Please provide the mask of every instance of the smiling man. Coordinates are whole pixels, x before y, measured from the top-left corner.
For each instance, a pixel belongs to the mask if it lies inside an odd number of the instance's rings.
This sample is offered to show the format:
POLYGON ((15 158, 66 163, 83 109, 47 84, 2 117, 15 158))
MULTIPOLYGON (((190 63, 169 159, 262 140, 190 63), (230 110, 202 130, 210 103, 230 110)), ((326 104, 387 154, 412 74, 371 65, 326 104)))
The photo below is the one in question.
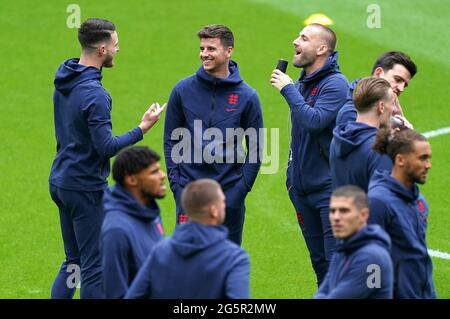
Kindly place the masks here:
POLYGON ((102 226, 101 237, 102 268, 103 280, 103 290, 105 298, 123 298, 132 281, 156 242, 162 238, 164 233, 160 216, 160 211, 155 199, 165 198, 166 188, 164 183, 166 175, 161 169, 159 164, 160 156, 147 147, 137 146, 123 150, 117 157, 113 165, 113 177, 117 184, 111 190, 105 194, 104 205, 106 215, 102 226))
POLYGON ((391 255, 395 271, 394 286, 394 298, 420 299, 436 297, 432 275, 432 262, 427 250, 426 237, 426 231, 428 211, 428 205, 419 191, 417 184, 424 184, 431 166, 431 148, 426 138, 422 135, 412 130, 406 129, 392 134, 389 129, 383 129, 378 132, 374 147, 379 153, 388 155, 393 163, 392 174, 386 171, 374 173, 369 185, 370 216, 369 223, 375 223, 381 225, 391 237, 392 243, 391 255))
MULTIPOLYGON (((394 105, 393 115, 401 120, 406 127, 412 128, 412 125, 406 120, 398 98, 408 86, 410 80, 414 77, 417 72, 417 68, 415 64, 408 55, 399 51, 390 51, 382 54, 376 61, 372 69, 372 75, 384 79, 389 82, 393 91, 397 97, 394 105)), ((360 78, 353 81, 349 89, 347 101, 338 114, 336 120, 336 126, 350 122, 356 121, 357 114, 353 99, 353 92, 361 79, 360 78)))
POLYGON ((314 298, 319 299, 385 299, 392 298, 393 292, 393 270, 389 251, 391 242, 387 233, 378 225, 366 225, 369 214, 367 197, 364 191, 356 186, 349 185, 340 187, 333 192, 330 203, 330 211, 329 216, 334 236, 337 240, 337 248, 334 254, 327 274, 324 281, 320 287, 314 298))
POLYGON ((291 134, 291 143, 286 184, 290 198, 296 211, 298 222, 308 248, 312 264, 317 277, 318 286, 321 283, 327 271, 329 261, 334 250, 335 242, 331 230, 328 217, 328 208, 332 184, 329 166, 329 150, 337 113, 345 102, 349 86, 346 78, 339 70, 335 33, 327 27, 319 24, 311 24, 302 29, 297 38, 293 41, 294 51, 293 65, 299 68, 303 68, 299 80, 294 84, 289 76, 278 70, 274 70, 270 81, 272 85, 280 91, 290 108, 292 125, 291 134))
POLYGON ((236 243, 241 245, 245 213, 245 197, 253 186, 261 164, 262 150, 262 141, 257 137, 252 140, 249 136, 245 136, 247 151, 243 156, 239 156, 244 136, 234 136, 226 133, 232 129, 252 130, 258 132, 263 126, 261 106, 256 91, 244 82, 240 75, 237 63, 230 59, 234 50, 234 36, 230 29, 223 25, 210 25, 201 29, 197 34, 200 40, 200 59, 202 64, 195 74, 180 81, 173 89, 168 104, 168 110, 165 118, 164 141, 164 149, 169 181, 176 203, 177 225, 186 222, 187 218, 181 207, 181 192, 189 182, 202 178, 210 178, 219 182, 226 196, 226 217, 224 225, 229 228, 229 238, 236 243), (179 141, 188 145, 183 154, 179 154, 179 141), (213 161, 207 160, 206 155, 214 149, 213 161), (181 137, 178 133, 181 129, 189 131, 181 137), (204 131, 214 132, 213 137, 204 131), (200 159, 194 154, 201 154, 200 159))

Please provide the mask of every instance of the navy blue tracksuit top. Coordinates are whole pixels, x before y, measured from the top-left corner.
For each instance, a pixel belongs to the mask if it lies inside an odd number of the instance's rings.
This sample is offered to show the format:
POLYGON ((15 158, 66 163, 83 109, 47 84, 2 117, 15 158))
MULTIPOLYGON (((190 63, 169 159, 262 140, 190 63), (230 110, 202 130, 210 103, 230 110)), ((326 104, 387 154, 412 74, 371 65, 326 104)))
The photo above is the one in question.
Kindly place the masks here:
POLYGON ((346 124, 342 124, 336 127, 333 131, 333 138, 330 148, 330 169, 333 185, 333 189, 349 184, 358 186, 367 193, 370 179, 376 169, 391 171, 392 167, 392 160, 386 155, 382 155, 371 149, 375 140, 377 129, 364 123, 356 122, 349 122, 346 124))
POLYGON ((348 93, 346 102, 342 108, 339 111, 336 118, 336 126, 342 125, 347 123, 356 121, 357 117, 357 113, 353 100, 353 93, 357 85, 362 78, 358 78, 351 83, 348 93))
POLYGON ((391 253, 394 269, 394 298, 413 299, 436 298, 435 290, 432 275, 432 262, 427 250, 426 239, 426 230, 428 211, 428 205, 424 198, 419 192, 417 185, 413 185, 413 189, 408 190, 398 181, 385 171, 381 172, 376 171, 369 184, 369 197, 370 211, 369 222, 381 225, 391 237, 392 245, 391 253))
POLYGON ((101 70, 91 66, 89 67, 78 64, 79 59, 69 59, 62 63, 57 70, 54 81, 55 89, 53 98, 54 104, 54 121, 57 144, 57 153, 52 166, 49 179, 49 183, 61 188, 78 191, 95 191, 104 189, 107 185, 107 178, 110 172, 110 158, 123 148, 135 143, 144 137, 139 126, 122 135, 114 137, 112 133, 111 113, 112 107, 112 99, 101 83, 102 75, 101 70))
POLYGON ((229 61, 229 76, 224 79, 214 78, 204 71, 202 65, 195 74, 180 81, 174 88, 170 96, 165 117, 164 140, 164 149, 166 162, 171 189, 175 193, 191 181, 201 178, 209 178, 217 180, 225 190, 234 185, 242 177, 248 190, 253 186, 261 164, 263 143, 258 134, 257 141, 246 138, 247 156, 237 151, 238 145, 242 146, 242 141, 231 135, 227 130, 239 128, 253 130, 257 135, 263 126, 262 112, 260 102, 256 91, 244 82, 240 75, 237 62, 229 61), (176 133, 181 128, 187 129, 190 136, 182 136, 191 148, 178 156, 179 152, 171 153, 179 142, 180 134, 176 133), (212 136, 205 135, 205 129, 216 128, 216 133, 212 136), (207 153, 212 155, 215 159, 206 161, 202 155, 207 153), (195 121, 201 121, 199 128, 195 129, 195 121), (186 157, 181 163, 180 156, 186 157))
POLYGON ((234 243, 227 239, 228 231, 225 226, 210 226, 189 221, 176 227, 172 236, 157 243, 127 292, 126 298, 189 299, 245 299, 250 298, 249 287, 249 260, 246 252, 234 243))
POLYGON ((387 233, 378 225, 368 225, 349 238, 337 241, 336 250, 331 261, 326 277, 313 298, 319 299, 391 299, 393 296, 393 268, 390 253, 391 242, 387 233), (373 286, 368 286, 369 282, 373 286))
POLYGON ((335 126, 336 115, 346 100, 349 86, 346 77, 339 71, 338 60, 338 53, 334 52, 328 59, 325 65, 314 73, 307 75, 303 69, 299 80, 294 85, 290 84, 285 86, 281 91, 290 107, 292 124, 291 135, 291 143, 289 163, 287 174, 287 188, 293 186, 299 194, 306 194, 321 190, 331 185, 331 178, 329 170, 329 149, 332 137, 332 131, 335 126))
POLYGON ((109 191, 105 192, 104 200, 105 216, 101 231, 101 243, 100 241, 102 260, 103 284, 104 297, 109 298, 123 298, 132 281, 153 247, 162 238, 164 233, 160 216, 160 210, 155 200, 152 198, 147 206, 142 205, 131 193, 121 186, 117 184, 109 191))

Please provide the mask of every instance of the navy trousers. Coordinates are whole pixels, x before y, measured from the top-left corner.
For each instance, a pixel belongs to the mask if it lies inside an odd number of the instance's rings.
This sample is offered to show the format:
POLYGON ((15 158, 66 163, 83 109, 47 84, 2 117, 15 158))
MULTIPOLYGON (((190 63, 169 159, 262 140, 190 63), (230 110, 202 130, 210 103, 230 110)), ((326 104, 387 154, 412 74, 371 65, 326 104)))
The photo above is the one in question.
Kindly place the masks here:
MULTIPOLYGON (((228 238, 240 246, 242 242, 243 229, 245 217, 245 199, 248 193, 248 189, 243 179, 239 179, 235 184, 223 191, 225 196, 226 208, 226 215, 224 225, 228 228, 229 232, 228 238)), ((181 203, 181 195, 182 189, 180 188, 174 194, 176 204, 177 224, 181 224, 187 221, 187 217, 182 208, 181 203)))
POLYGON ((103 205, 103 190, 97 191, 75 191, 63 189, 50 184, 50 193, 53 200, 59 208, 60 222, 65 254, 65 260, 62 264, 53 284, 51 292, 51 298, 64 299, 68 299, 72 298, 76 290, 76 281, 81 280, 80 298, 85 299, 103 298, 102 291, 101 261, 99 247, 100 232, 104 214, 103 205), (80 278, 76 278, 77 274, 81 274, 80 278))
POLYGON ((310 194, 300 194, 291 186, 289 190, 289 196, 295 208, 299 225, 309 251, 311 262, 317 278, 318 287, 321 284, 327 272, 329 263, 335 250, 336 241, 332 233, 331 225, 329 221, 329 204, 331 193, 331 185, 330 187, 310 194))

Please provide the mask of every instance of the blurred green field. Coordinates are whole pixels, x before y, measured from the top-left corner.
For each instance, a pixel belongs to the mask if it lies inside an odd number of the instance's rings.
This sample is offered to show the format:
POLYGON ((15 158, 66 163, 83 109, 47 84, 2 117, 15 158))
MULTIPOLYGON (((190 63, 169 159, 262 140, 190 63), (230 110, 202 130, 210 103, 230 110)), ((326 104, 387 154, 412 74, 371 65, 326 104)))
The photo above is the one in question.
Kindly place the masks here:
MULTIPOLYGON (((394 49, 406 51, 418 65, 418 73, 400 100, 409 120, 422 132, 450 126, 448 90, 450 86, 450 2, 437 0, 419 1, 377 1, 381 9, 381 29, 368 29, 366 7, 374 1, 291 0, 271 1, 267 0, 187 1, 97 1, 77 0, 83 20, 92 17, 102 17, 113 21, 118 29, 120 49, 115 68, 103 71, 103 84, 113 98, 114 133, 119 134, 137 125, 144 110, 153 101, 166 102, 176 81, 193 73, 199 65, 197 31, 206 24, 221 23, 228 25, 234 32, 236 45, 233 59, 239 63, 241 74, 250 85, 257 89, 262 103, 266 127, 280 129, 279 157, 280 167, 276 174, 260 175, 247 199, 247 212, 243 244, 251 258, 251 292, 253 298, 310 298, 315 290, 315 280, 305 245, 298 228, 295 214, 285 190, 285 170, 290 139, 288 107, 278 92, 269 85, 269 78, 278 58, 290 60, 293 54, 292 41, 303 26, 303 21, 312 13, 323 12, 335 21, 333 28, 337 33, 341 70, 351 80, 369 74, 375 58, 384 51, 394 49)), ((0 53, 0 132, 2 138, 0 168, 0 298, 48 298, 53 280, 64 257, 57 210, 49 196, 47 179, 55 151, 52 96, 54 72, 62 60, 80 55, 75 30, 66 26, 67 6, 75 1, 49 1, 1 0, 0 5, 0 25, 2 49, 0 53)), ((450 134, 431 138, 433 153, 433 166, 428 182, 421 188, 430 203, 428 238, 429 248, 450 253, 450 195, 450 134)), ((439 298, 450 298, 450 260, 433 258, 435 282, 439 298)), ((169 194, 160 204, 167 233, 171 233, 175 222, 173 197, 169 194)), ((141 143, 163 153, 162 132, 162 118, 141 143)), ((287 72, 294 78, 298 77, 298 70, 290 67, 287 72)))

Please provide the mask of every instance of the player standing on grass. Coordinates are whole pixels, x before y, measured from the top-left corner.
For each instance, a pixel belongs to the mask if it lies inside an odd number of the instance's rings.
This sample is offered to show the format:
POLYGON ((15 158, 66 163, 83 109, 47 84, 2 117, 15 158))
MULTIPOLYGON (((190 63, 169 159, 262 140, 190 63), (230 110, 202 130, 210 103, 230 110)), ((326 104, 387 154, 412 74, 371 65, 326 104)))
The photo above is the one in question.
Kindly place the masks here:
POLYGON ((329 262, 334 251, 335 244, 329 220, 329 202, 331 194, 331 179, 329 167, 329 149, 336 117, 339 110, 345 102, 349 86, 346 77, 339 71, 338 60, 338 53, 335 49, 336 45, 336 35, 331 29, 320 24, 310 24, 303 29, 294 41, 295 54, 293 64, 303 70, 298 81, 294 84, 289 76, 278 70, 273 71, 271 79, 272 85, 277 88, 286 100, 290 108, 292 125, 291 134, 291 144, 286 184, 290 198, 296 210, 297 218, 308 248, 312 264, 317 277, 317 283, 321 283, 327 271, 329 262))
POLYGON ((388 128, 378 132, 374 147, 375 150, 390 157, 393 163, 392 174, 386 171, 374 173, 369 185, 369 194, 370 212, 369 223, 375 223, 384 228, 391 238, 392 244, 391 254, 394 268, 394 298, 413 299, 436 298, 435 290, 432 275, 432 262, 427 250, 426 237, 426 230, 428 214, 428 204, 420 193, 417 184, 424 184, 431 166, 431 148, 426 138, 422 135, 412 130, 406 129, 392 134, 388 128))
POLYGON ((112 106, 111 97, 101 84, 103 67, 114 67, 114 57, 119 50, 118 37, 114 23, 101 19, 89 19, 80 26, 78 37, 82 50, 80 59, 68 59, 59 66, 54 81, 55 89, 53 98, 54 104, 54 121, 57 145, 57 153, 50 172, 49 183, 51 197, 59 209, 60 222, 65 254, 65 260, 62 264, 52 287, 51 298, 72 298, 77 287, 69 282, 74 266, 81 268, 81 298, 102 298, 100 257, 99 250, 99 238, 103 217, 103 195, 110 169, 109 160, 122 148, 140 141, 145 133, 155 124, 164 108, 155 103, 145 112, 139 126, 119 136, 112 136, 111 110, 112 106))
POLYGON ((200 40, 200 57, 202 65, 195 74, 180 81, 174 88, 169 99, 164 132, 164 149, 169 181, 176 203, 177 224, 183 224, 187 218, 181 207, 181 193, 185 185, 191 181, 202 178, 212 178, 220 183, 226 197, 226 218, 224 224, 229 230, 229 238, 237 244, 241 245, 245 215, 245 198, 255 182, 262 160, 262 142, 259 138, 259 129, 263 128, 262 112, 257 92, 245 83, 240 75, 237 63, 231 60, 234 47, 234 36, 230 29, 223 25, 210 25, 201 29, 197 34, 200 40), (242 149, 243 134, 229 134, 240 130, 245 131, 246 152, 242 149), (180 143, 185 146, 183 154, 179 154, 180 143), (182 127, 184 131, 182 138, 178 133, 182 127), (253 136, 246 134, 254 132, 253 136))

